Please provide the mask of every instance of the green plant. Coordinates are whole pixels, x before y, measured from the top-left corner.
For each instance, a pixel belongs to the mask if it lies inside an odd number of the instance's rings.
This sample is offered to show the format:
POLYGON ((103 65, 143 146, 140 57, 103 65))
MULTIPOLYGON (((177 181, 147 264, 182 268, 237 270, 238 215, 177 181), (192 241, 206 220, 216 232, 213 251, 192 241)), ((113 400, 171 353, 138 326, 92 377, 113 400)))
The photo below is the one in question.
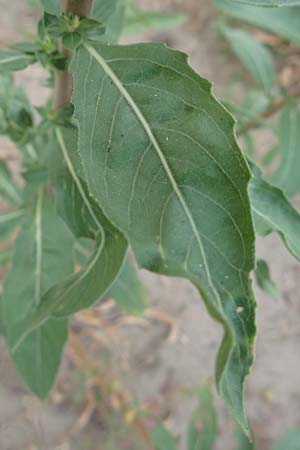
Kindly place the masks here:
MULTIPOLYGON (((186 444, 185 448, 188 450, 214 450, 218 435, 217 424, 217 414, 215 410, 212 395, 208 387, 204 385, 198 390, 198 404, 190 420, 187 435, 186 444)), ((154 445, 155 450, 178 450, 178 441, 162 422, 158 422, 153 430, 149 433, 154 445)), ((272 448, 272 450, 298 450, 300 445, 300 429, 296 428, 287 432, 272 448)), ((250 442, 243 432, 238 428, 236 431, 236 445, 233 450, 255 450, 255 444, 250 442)))
MULTIPOLYGON (((280 188, 292 195, 297 191, 297 181, 284 170, 280 183, 271 184, 252 162, 247 162, 236 141, 233 118, 212 93, 211 84, 192 70, 185 55, 162 44, 117 45, 125 20, 140 25, 137 10, 123 0, 66 0, 63 9, 59 1, 41 0, 44 14, 38 25, 38 37, 32 42, 24 42, 0 53, 0 131, 15 142, 23 157, 23 187, 16 186, 9 168, 3 160, 0 167, 0 193, 11 206, 0 217, 0 232, 3 240, 18 226, 20 230, 14 245, 10 271, 7 276, 1 301, 1 323, 13 360, 30 389, 41 398, 46 397, 54 382, 67 335, 69 316, 92 305, 109 291, 129 312, 140 312, 145 301, 143 290, 126 255, 129 244, 140 266, 157 273, 187 278, 197 287, 210 313, 224 328, 224 337, 216 363, 216 380, 219 392, 233 416, 245 432, 249 433, 243 398, 244 381, 252 364, 255 333, 255 305, 250 276, 255 267, 253 218, 256 232, 265 235, 276 230, 294 256, 300 259, 300 217, 280 188), (35 62, 43 65, 50 73, 48 84, 54 89, 53 98, 35 111, 22 90, 14 85, 10 72, 24 69, 35 62), (124 283, 133 291, 124 302, 119 290, 124 283)), ((253 102, 244 111, 227 104, 240 119, 236 128, 239 134, 249 137, 249 129, 261 125, 266 115, 286 104, 281 140, 285 141, 286 121, 291 120, 297 124, 299 107, 286 96, 274 101, 271 92, 274 79, 272 55, 242 31, 234 32, 222 23, 221 30, 234 45, 237 36, 247 50, 248 58, 240 54, 246 67, 254 52, 265 70, 251 70, 266 92, 264 112, 260 102, 253 102)), ((250 6, 239 5, 232 0, 213 0, 226 12, 233 11, 240 20, 250 6)), ((291 38, 292 26, 283 26, 283 20, 270 9, 269 29, 280 22, 282 35, 291 38)), ((287 157, 286 167, 295 169, 287 157)), ((299 30, 295 28, 295 40, 299 40, 299 30)), ((284 18, 291 11, 282 9, 284 18)), ((255 12, 247 15, 254 22, 255 12)))

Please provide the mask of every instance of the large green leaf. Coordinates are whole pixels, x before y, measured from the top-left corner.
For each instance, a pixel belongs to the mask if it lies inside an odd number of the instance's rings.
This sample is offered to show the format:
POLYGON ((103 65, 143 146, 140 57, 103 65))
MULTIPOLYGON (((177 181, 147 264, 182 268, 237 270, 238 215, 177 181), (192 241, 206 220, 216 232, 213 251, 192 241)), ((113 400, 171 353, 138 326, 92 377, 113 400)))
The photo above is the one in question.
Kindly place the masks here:
POLYGON ((212 0, 213 3, 223 12, 232 16, 233 17, 267 30, 293 42, 297 44, 300 43, 300 29, 299 25, 300 17, 300 8, 296 7, 274 9, 251 6, 237 3, 232 0, 212 0))
POLYGON ((58 209, 76 237, 87 237, 96 241, 96 249, 87 263, 79 272, 72 275, 61 283, 51 288, 43 298, 31 324, 33 328, 51 316, 64 317, 90 306, 102 297, 118 275, 122 267, 127 249, 127 243, 123 236, 113 227, 105 217, 99 207, 88 194, 83 182, 77 174, 69 152, 77 152, 77 131, 73 129, 65 129, 63 133, 60 129, 56 129, 56 133, 58 144, 65 162, 67 171, 63 172, 57 182, 58 209))
POLYGON ((0 72, 5 72, 22 70, 24 69, 34 62, 34 58, 33 57, 20 52, 9 50, 2 51, 4 50, 0 51, 0 72))
POLYGON ((246 69, 250 72, 253 77, 263 88, 266 92, 270 92, 274 83, 275 73, 274 62, 272 54, 264 45, 259 42, 249 33, 240 29, 235 29, 225 26, 221 28, 223 33, 230 43, 231 47, 246 69))
POLYGON ((15 244, 12 266, 4 285, 4 291, 1 303, 3 322, 8 345, 17 368, 32 391, 40 397, 45 397, 51 388, 60 362, 61 354, 67 335, 67 321, 55 320, 48 321, 41 327, 27 335, 24 340, 20 341, 28 323, 45 292, 54 284, 60 281, 73 270, 72 246, 73 242, 71 235, 60 218, 56 214, 53 199, 49 197, 43 187, 40 187, 38 193, 31 198, 32 205, 28 209, 21 231, 15 244))
POLYGON ((300 429, 299 428, 291 430, 285 434, 273 448, 273 450, 299 450, 300 446, 300 429))
POLYGON ((266 292, 271 296, 276 299, 278 297, 278 293, 276 285, 271 276, 270 270, 268 265, 266 261, 261 259, 260 258, 257 262, 255 271, 255 275, 257 283, 260 288, 266 292))
POLYGON ((298 259, 300 259, 300 216, 296 210, 291 205, 288 200, 280 189, 270 184, 263 179, 259 170, 255 166, 251 166, 255 175, 250 184, 249 191, 254 218, 255 228, 260 235, 265 236, 275 231, 279 233, 291 253, 298 259))
POLYGON ((217 421, 216 412, 213 403, 213 398, 211 393, 207 387, 203 386, 198 393, 198 405, 192 416, 189 426, 188 433, 188 450, 213 450, 217 435, 217 421))
POLYGON ((79 124, 79 148, 90 191, 98 201, 107 216, 130 241, 140 266, 156 272, 190 279, 199 289, 211 314, 224 325, 225 337, 218 357, 216 378, 220 392, 236 419, 246 429, 243 401, 243 384, 252 362, 252 350, 255 331, 255 305, 248 276, 254 265, 254 238, 247 189, 250 174, 246 163, 236 143, 233 132, 233 119, 213 97, 210 83, 199 76, 188 66, 186 56, 161 44, 144 44, 129 46, 108 46, 99 44, 95 47, 87 45, 78 50, 71 64, 75 85, 73 100, 76 118, 79 124))
POLYGON ((272 182, 284 191, 288 196, 292 196, 300 192, 300 179, 299 175, 300 171, 300 109, 298 104, 292 99, 282 111, 278 128, 278 145, 280 153, 280 159, 278 167, 274 174, 272 176, 272 182))
POLYGON ((20 206, 23 201, 21 191, 16 185, 13 179, 12 174, 4 160, 0 160, 0 197, 16 206, 20 206))
POLYGON ((231 0, 240 3, 257 6, 272 7, 291 6, 300 5, 300 0, 231 0))

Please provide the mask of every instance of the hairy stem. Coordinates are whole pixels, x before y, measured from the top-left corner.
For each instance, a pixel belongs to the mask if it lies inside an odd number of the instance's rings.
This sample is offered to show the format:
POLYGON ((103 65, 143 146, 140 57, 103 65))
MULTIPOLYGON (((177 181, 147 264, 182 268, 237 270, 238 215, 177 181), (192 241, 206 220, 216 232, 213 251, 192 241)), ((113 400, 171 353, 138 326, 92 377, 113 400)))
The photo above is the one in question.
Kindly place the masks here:
POLYGON ((65 0, 64 7, 65 11, 71 12, 72 13, 80 17, 84 17, 89 15, 91 10, 92 4, 92 0, 65 0))
MULTIPOLYGON (((72 77, 68 71, 60 72, 62 71, 57 71, 56 76, 55 90, 54 101, 54 109, 58 109, 66 105, 70 102, 72 94, 72 77)), ((64 0, 64 10, 80 17, 89 16, 92 6, 92 0, 64 0)), ((69 52, 62 50, 67 58, 69 56, 69 52)))

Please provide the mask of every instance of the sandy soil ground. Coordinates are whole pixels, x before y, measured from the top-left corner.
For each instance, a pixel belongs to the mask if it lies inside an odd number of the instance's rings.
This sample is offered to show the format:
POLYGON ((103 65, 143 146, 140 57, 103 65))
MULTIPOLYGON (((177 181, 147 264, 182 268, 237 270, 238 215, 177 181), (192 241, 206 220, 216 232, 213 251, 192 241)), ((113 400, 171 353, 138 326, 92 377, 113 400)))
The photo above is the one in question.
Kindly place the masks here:
MULTIPOLYGON (((141 271, 141 275, 148 289, 152 312, 148 318, 136 320, 125 319, 116 327, 109 327, 99 332, 98 341, 94 338, 88 352, 102 372, 115 379, 133 396, 166 414, 170 412, 167 423, 174 432, 183 435, 186 429, 188 417, 195 404, 194 391, 200 383, 213 379, 214 361, 221 337, 221 329, 208 315, 196 290, 186 281, 161 277, 141 271)), ((300 312, 299 283, 300 265, 291 258, 277 237, 272 236, 264 240, 257 239, 257 254, 269 260, 274 279, 278 282, 280 298, 276 301, 257 290, 258 312, 258 333, 255 365, 248 380, 246 392, 249 416, 259 450, 268 450, 273 442, 287 430, 300 424, 299 356, 300 340, 299 316, 300 312)), ((0 384, 0 450, 38 449, 57 450, 90 449, 97 450, 118 449, 113 442, 103 445, 104 428, 94 419, 76 435, 74 427, 80 417, 84 426, 84 418, 80 416, 81 392, 83 383, 80 371, 70 375, 70 356, 73 350, 68 348, 60 374, 58 386, 49 403, 42 405, 23 388, 1 341, 0 384), (60 397, 63 389, 68 390, 70 402, 62 401, 60 397)), ((162 40, 189 53, 191 63, 200 73, 214 82, 216 93, 225 93, 232 89, 229 82, 232 76, 243 75, 238 65, 225 52, 212 27, 212 22, 216 13, 207 0, 179 0, 149 1, 143 0, 142 4, 154 9, 158 8, 180 10, 191 16, 186 25, 176 30, 145 34, 142 39, 162 40)), ((2 46, 14 41, 21 35, 31 32, 35 17, 25 2, 0 0, 2 14, 0 20, 0 42, 2 46)), ((35 104, 41 104, 46 94, 42 84, 45 75, 37 68, 33 67, 18 75, 17 79, 26 89, 35 104)), ((224 407, 215 394, 219 417, 219 438, 216 450, 226 450, 232 447, 232 425, 224 407)), ((1 140, 0 157, 14 158, 13 147, 1 140)), ((248 80, 241 76, 241 81, 234 84, 234 95, 240 95, 246 87, 248 80)), ((148 449, 137 442, 130 449, 148 449)), ((118 425, 112 419, 110 433, 118 425)), ((186 448, 183 440, 181 450, 186 448)))

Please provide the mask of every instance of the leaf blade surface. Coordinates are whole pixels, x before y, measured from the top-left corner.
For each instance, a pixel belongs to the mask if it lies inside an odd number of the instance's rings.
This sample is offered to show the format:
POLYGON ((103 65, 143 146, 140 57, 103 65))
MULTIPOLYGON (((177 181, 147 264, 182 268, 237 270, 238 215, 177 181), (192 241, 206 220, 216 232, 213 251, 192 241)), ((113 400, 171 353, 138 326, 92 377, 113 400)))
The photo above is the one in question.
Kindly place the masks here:
POLYGON ((121 270, 127 250, 127 243, 123 236, 110 224, 103 214, 99 206, 90 198, 83 181, 77 174, 74 166, 74 162, 70 154, 77 151, 77 130, 67 129, 63 132, 57 128, 56 132, 57 142, 65 162, 66 168, 58 177, 57 183, 58 205, 58 210, 77 238, 84 237, 95 240, 96 248, 85 266, 77 273, 71 275, 61 283, 52 287, 44 296, 33 320, 35 326, 50 317, 65 317, 87 308, 100 299, 111 285, 121 270))
POLYGON ((249 187, 249 193, 254 217, 254 221, 256 232, 262 236, 266 236, 273 232, 278 232, 288 249, 295 258, 300 259, 300 215, 290 203, 284 194, 280 189, 264 180, 258 168, 251 164, 254 173, 254 177, 251 181, 249 187))
POLYGON ((16 185, 13 180, 12 174, 9 169, 5 161, 0 159, 0 196, 10 203, 14 205, 19 207, 23 202, 21 191, 16 185))
POLYGON ((281 114, 278 127, 278 144, 280 152, 280 161, 278 166, 271 178, 272 182, 285 192, 287 196, 293 196, 300 192, 300 182, 299 178, 300 164, 300 108, 296 101, 292 100, 287 105, 282 111, 281 114))
POLYGON ((266 92, 270 92, 273 86, 275 77, 275 70, 273 57, 271 52, 264 45, 259 42, 249 33, 240 29, 234 29, 226 26, 222 28, 222 32, 229 42, 234 52, 244 66, 251 74, 256 81, 260 84, 266 92))
POLYGON ((246 4, 239 4, 230 0, 212 0, 216 7, 220 9, 223 12, 235 18, 246 22, 252 25, 260 27, 291 41, 297 44, 300 44, 300 31, 299 26, 300 12, 300 8, 297 7, 272 9, 268 8, 262 8, 253 6, 246 4))
POLYGON ((233 136, 233 120, 211 94, 209 82, 201 78, 187 65, 186 56, 159 44, 143 44, 131 46, 86 45, 78 50, 72 62, 75 90, 73 98, 76 118, 79 124, 79 149, 90 191, 100 204, 106 215, 129 240, 141 266, 156 272, 188 278, 199 288, 210 312, 225 327, 225 336, 217 362, 217 382, 220 391, 236 419, 246 429, 243 405, 243 382, 252 362, 252 348, 255 331, 254 318, 255 305, 248 276, 254 265, 254 238, 247 189, 250 173, 233 136), (220 236, 220 223, 226 236, 220 236))
POLYGON ((202 386, 198 393, 198 405, 191 418, 188 431, 188 450, 213 450, 217 435, 217 421, 216 412, 214 407, 212 394, 206 386, 202 386))
POLYGON ((107 293, 108 296, 113 298, 116 302, 126 313, 134 315, 142 315, 147 307, 147 295, 144 287, 138 276, 137 271, 128 258, 127 258, 117 278, 107 293))
POLYGON ((3 72, 17 71, 22 70, 29 66, 34 61, 32 57, 20 52, 14 51, 10 51, 6 50, 4 51, 0 51, 0 73, 3 72))
POLYGON ((28 208, 20 233, 16 241, 11 269, 4 284, 4 291, 1 303, 3 321, 7 342, 15 364, 27 384, 34 393, 43 399, 52 387, 59 365, 62 351, 67 337, 68 321, 49 321, 22 339, 23 334, 27 324, 41 300, 42 295, 56 282, 62 279, 73 270, 72 245, 73 241, 70 234, 61 220, 55 213, 53 199, 49 198, 41 186, 34 198, 32 206, 28 208))

